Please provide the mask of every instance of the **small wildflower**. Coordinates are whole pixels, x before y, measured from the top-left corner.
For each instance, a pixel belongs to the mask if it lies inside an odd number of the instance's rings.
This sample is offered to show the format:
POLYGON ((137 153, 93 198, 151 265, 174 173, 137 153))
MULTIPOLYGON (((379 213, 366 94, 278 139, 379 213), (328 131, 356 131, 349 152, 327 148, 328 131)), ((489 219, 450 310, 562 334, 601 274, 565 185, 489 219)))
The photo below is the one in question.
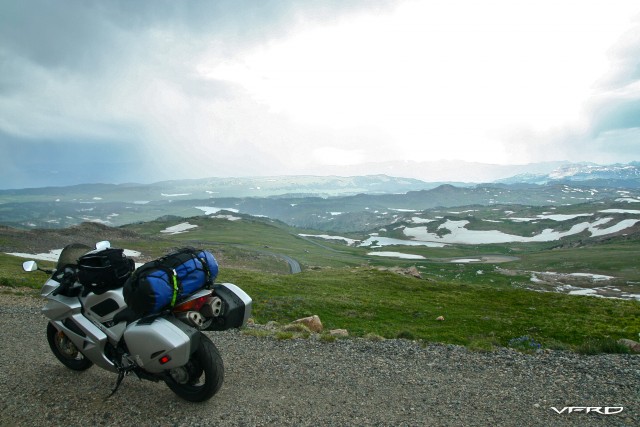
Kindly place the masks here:
POLYGON ((519 336, 521 337, 514 338, 509 341, 508 346, 512 348, 523 350, 536 350, 541 349, 542 345, 534 340, 534 339, 528 336, 519 336))

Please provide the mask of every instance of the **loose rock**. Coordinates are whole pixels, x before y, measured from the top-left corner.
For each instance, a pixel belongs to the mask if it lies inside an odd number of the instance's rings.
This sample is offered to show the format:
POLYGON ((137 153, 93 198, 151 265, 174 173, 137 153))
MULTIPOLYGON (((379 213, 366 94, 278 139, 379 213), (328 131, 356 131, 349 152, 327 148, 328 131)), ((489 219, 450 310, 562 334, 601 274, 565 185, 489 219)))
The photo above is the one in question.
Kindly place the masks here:
POLYGON ((318 333, 322 332, 323 326, 319 316, 315 315, 309 317, 298 319, 292 322, 293 324, 299 323, 303 324, 308 327, 310 331, 318 333))

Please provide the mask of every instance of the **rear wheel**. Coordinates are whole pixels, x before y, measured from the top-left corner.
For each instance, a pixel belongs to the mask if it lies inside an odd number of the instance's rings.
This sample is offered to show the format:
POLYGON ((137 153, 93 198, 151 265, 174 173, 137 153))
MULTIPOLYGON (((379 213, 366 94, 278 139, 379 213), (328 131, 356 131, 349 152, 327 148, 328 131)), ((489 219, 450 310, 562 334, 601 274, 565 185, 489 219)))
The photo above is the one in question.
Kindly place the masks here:
POLYGON ((172 369, 168 371, 168 377, 164 380, 171 390, 183 399, 194 402, 201 402, 207 400, 217 393, 222 385, 224 377, 224 369, 222 359, 216 347, 207 336, 201 334, 200 339, 200 343, 197 349, 191 356, 187 364, 181 367, 172 369))
POLYGON ((75 345, 62 331, 58 331, 50 322, 47 327, 47 339, 52 352, 60 362, 70 369, 78 371, 83 371, 91 367, 94 364, 82 354, 75 345))

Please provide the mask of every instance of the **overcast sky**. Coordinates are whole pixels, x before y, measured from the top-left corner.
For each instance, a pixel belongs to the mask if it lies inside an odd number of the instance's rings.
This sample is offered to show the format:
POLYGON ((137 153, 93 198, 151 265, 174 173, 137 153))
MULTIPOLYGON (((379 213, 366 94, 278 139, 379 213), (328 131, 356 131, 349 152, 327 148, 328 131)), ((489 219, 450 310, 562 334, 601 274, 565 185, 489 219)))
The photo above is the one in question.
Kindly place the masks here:
POLYGON ((322 173, 326 167, 398 160, 424 161, 461 160, 501 164, 516 164, 561 160, 609 163, 640 160, 640 1, 580 1, 486 1, 470 0, 318 1, 270 0, 238 1, 141 1, 3 0, 0 4, 0 188, 98 182, 147 182, 181 178, 322 173))

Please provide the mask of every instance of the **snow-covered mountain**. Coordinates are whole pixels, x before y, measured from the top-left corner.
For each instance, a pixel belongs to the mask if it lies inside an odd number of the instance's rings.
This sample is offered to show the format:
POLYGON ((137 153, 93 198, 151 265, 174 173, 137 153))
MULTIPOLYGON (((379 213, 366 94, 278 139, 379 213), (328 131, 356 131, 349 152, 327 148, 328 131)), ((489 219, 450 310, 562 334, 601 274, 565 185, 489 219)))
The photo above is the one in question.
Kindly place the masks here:
POLYGON ((539 174, 531 173, 519 174, 509 178, 498 180, 496 182, 508 184, 522 183, 537 184, 545 184, 557 182, 589 182, 589 185, 606 186, 640 187, 640 162, 632 162, 627 164, 600 165, 592 163, 574 163, 563 165, 546 174, 539 174))

